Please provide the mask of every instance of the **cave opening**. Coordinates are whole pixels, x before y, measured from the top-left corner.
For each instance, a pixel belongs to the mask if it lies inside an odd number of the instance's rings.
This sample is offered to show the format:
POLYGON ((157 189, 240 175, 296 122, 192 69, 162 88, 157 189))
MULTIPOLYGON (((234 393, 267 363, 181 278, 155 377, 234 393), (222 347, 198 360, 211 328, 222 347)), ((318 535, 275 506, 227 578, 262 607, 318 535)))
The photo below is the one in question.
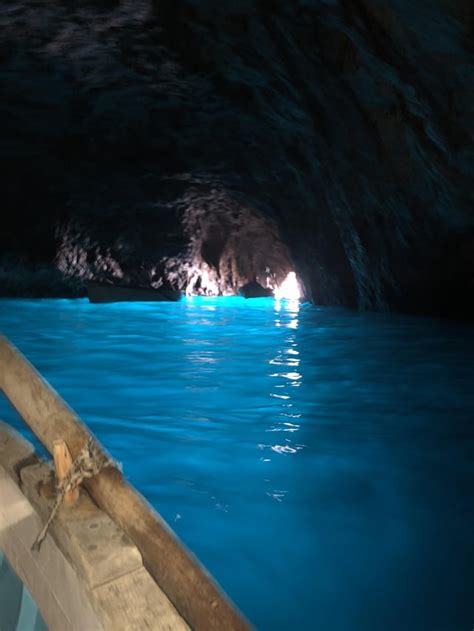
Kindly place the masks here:
MULTIPOLYGON (((111 222, 108 216, 101 218, 83 216, 70 220, 56 231, 60 235, 56 263, 61 274, 83 286, 95 282, 132 288, 163 290, 170 289, 188 296, 243 296, 247 298, 264 297, 299 299, 304 295, 303 283, 298 277, 291 252, 270 212, 263 212, 233 198, 228 192, 206 182, 184 188, 174 211, 168 211, 169 220, 165 227, 160 220, 128 224, 111 222), (176 241, 175 231, 182 233, 182 238, 176 241)), ((150 212, 146 217, 157 216, 150 212)))

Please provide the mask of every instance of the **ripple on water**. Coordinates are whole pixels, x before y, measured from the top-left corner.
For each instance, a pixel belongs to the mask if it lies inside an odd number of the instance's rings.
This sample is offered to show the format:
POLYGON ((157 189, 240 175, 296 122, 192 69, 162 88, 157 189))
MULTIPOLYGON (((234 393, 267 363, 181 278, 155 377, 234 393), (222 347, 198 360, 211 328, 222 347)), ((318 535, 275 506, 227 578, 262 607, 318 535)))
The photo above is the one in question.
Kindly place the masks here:
MULTIPOLYGON (((123 466, 126 475, 164 516, 259 629, 403 630, 471 628, 474 617, 472 525, 474 374, 474 332, 469 325, 393 315, 363 314, 262 299, 246 301, 240 298, 192 299, 180 303, 92 305, 83 300, 0 300, 0 329, 11 338, 89 425, 123 466)), ((0 416, 20 425, 12 410, 1 401, 0 416)))

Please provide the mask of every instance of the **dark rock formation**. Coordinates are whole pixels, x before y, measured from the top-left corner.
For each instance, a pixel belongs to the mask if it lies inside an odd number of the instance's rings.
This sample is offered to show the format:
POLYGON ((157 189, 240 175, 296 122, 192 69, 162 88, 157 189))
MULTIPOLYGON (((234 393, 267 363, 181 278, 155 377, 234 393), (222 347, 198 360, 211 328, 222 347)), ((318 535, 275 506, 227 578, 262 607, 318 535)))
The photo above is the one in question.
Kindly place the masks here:
POLYGON ((255 280, 254 280, 247 283, 243 286, 239 288, 239 292, 243 297, 247 298, 268 297, 274 295, 271 289, 263 286, 255 280))
POLYGON ((73 291, 81 279, 112 280, 159 287, 164 278, 177 287, 199 293, 231 293, 255 277, 263 285, 269 273, 277 285, 295 266, 309 295, 318 303, 451 315, 473 315, 470 305, 474 284, 473 144, 474 28, 472 0, 250 0, 211 2, 207 0, 63 0, 5 0, 0 7, 0 110, 2 202, 0 293, 15 293, 14 273, 24 269, 22 295, 38 269, 51 269, 51 294, 73 291))

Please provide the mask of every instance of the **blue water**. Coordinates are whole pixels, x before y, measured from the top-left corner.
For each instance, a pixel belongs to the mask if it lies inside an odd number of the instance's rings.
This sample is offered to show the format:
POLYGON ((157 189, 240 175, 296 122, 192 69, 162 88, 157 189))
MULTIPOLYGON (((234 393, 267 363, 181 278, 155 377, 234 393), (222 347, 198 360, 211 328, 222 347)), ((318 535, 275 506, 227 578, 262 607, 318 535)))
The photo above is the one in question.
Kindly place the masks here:
MULTIPOLYGON (((92 305, 82 300, 0 301, 0 330, 12 339, 78 413, 123 466, 125 474, 151 502, 212 573, 248 617, 260 630, 387 631, 457 631, 474 627, 473 483, 474 479, 474 327, 466 324, 393 315, 366 314, 287 303, 277 304, 270 299, 194 298, 179 303, 92 305)), ((12 410, 1 400, 0 417, 19 424, 12 410)))
POLYGON ((47 628, 37 607, 25 585, 23 585, 20 579, 15 573, 0 549, 0 629, 3 631, 47 631, 47 628))

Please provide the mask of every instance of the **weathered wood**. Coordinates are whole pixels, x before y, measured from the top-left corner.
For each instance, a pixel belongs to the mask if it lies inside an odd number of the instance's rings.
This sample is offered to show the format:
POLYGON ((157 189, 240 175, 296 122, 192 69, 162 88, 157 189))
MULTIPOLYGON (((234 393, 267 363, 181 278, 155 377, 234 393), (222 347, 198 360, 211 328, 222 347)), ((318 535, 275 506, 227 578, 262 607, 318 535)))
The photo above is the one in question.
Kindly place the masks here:
MULTIPOLYGON (((74 508, 63 507, 51 525, 50 534, 88 586, 93 589, 103 584, 111 582, 127 573, 133 572, 142 567, 142 557, 136 546, 104 511, 100 510, 84 490, 74 508)), ((55 497, 54 483, 50 476, 51 470, 48 464, 41 462, 21 468, 20 477, 22 490, 38 514, 45 520, 51 512, 55 497)))
POLYGON ((97 610, 104 612, 104 623, 107 629, 115 631, 122 629, 129 631, 139 631, 159 629, 161 631, 190 631, 189 627, 170 605, 169 601, 162 591, 158 589, 157 585, 145 568, 140 568, 113 581, 96 588, 93 593, 94 600, 97 610), (112 599, 115 605, 112 611, 109 605, 112 599))
POLYGON ((53 471, 50 464, 39 460, 27 443, 13 430, 0 422, 0 547, 4 548, 18 574, 34 582, 35 601, 52 631, 83 629, 90 631, 139 631, 146 629, 157 631, 190 631, 189 627, 148 571, 144 568, 141 555, 136 546, 109 516, 94 503, 83 488, 78 503, 72 507, 63 506, 51 526, 50 536, 46 538, 40 552, 32 554, 30 548, 32 538, 31 527, 49 514, 55 497, 53 471))
POLYGON ((53 540, 48 537, 40 555, 33 555, 30 550, 31 542, 41 525, 41 520, 19 488, 0 466, 0 493, 2 500, 0 504, 0 545, 11 565, 28 588, 39 608, 48 628, 54 631, 68 630, 81 631, 88 629, 96 631, 103 628, 86 596, 80 579, 53 540))
POLYGON ((20 488, 19 481, 19 473, 24 466, 35 466, 30 464, 38 460, 34 453, 33 447, 11 428, 0 421, 0 546, 13 569, 27 587, 38 607, 50 631, 63 631, 67 629, 71 631, 100 631, 104 628, 99 621, 85 591, 83 582, 52 538, 47 536, 40 554, 31 554, 31 543, 42 525, 40 517, 20 488))
MULTIPOLYGON (((70 469, 72 465, 72 458, 66 443, 63 439, 58 439, 53 442, 53 456, 58 484, 63 480, 70 469)), ((64 504, 73 505, 78 501, 79 495, 79 487, 65 492, 64 497, 64 504)))
MULTIPOLYGON (((189 625, 197 631, 237 631, 250 629, 249 625, 195 558, 182 544, 164 521, 140 494, 126 482, 119 470, 108 468, 84 484, 97 504, 110 515, 129 536, 141 552, 145 566, 189 625)), ((11 403, 49 451, 53 452, 53 443, 60 435, 66 440, 74 459, 88 438, 89 431, 79 418, 13 345, 0 336, 0 386, 11 403)))

